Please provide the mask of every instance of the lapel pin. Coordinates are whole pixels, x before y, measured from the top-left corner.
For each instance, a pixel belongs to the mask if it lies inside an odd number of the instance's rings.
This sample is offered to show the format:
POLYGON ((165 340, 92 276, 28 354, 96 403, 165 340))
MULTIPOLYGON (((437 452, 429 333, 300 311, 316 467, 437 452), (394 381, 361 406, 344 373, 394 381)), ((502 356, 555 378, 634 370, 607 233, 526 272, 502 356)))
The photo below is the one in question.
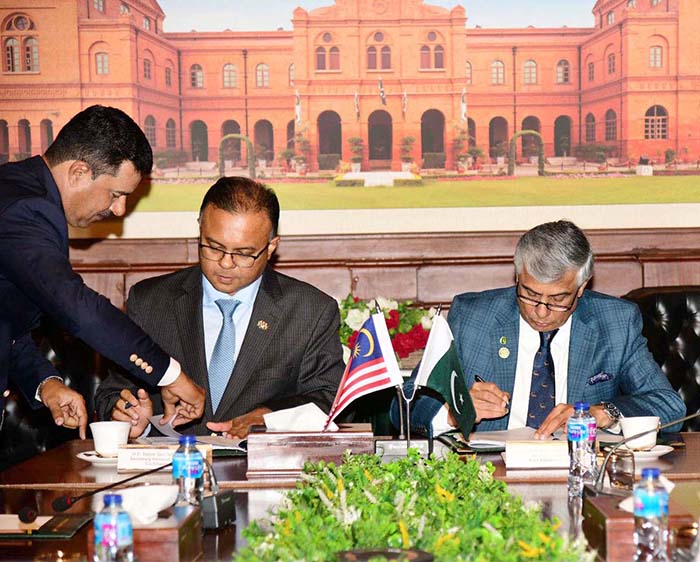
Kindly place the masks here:
POLYGON ((269 325, 268 324, 267 322, 263 320, 259 320, 257 323, 258 330, 259 329, 264 331, 268 330, 269 325))
POLYGON ((506 347, 502 347, 498 349, 498 354, 501 359, 506 359, 510 356, 510 352, 508 348, 506 347))
POLYGON ((499 342, 502 346, 503 345, 507 344, 507 338, 505 336, 501 336, 499 342))

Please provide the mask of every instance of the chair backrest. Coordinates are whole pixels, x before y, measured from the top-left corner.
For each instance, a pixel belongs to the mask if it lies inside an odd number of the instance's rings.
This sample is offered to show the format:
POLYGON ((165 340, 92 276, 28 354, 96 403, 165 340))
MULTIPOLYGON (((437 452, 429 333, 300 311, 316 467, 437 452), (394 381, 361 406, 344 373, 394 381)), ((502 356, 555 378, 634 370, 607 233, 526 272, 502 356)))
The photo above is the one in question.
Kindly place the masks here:
MULTIPOLYGON (((697 412, 700 408, 700 286, 664 286, 635 289, 622 297, 636 303, 640 308, 643 319, 643 335, 647 338, 649 349, 673 386, 684 399, 688 414, 697 412)), ((700 431, 700 422, 697 418, 685 423, 684 431, 700 431)))

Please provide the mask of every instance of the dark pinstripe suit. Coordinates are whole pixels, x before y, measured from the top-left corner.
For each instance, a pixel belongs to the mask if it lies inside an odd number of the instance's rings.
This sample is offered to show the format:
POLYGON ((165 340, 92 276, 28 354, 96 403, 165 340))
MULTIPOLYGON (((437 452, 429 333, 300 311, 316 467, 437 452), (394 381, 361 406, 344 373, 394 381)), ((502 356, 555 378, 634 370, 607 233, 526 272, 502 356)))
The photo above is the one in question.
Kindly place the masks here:
MULTIPOLYGON (((207 399, 204 418, 183 432, 209 433, 205 425, 206 421, 225 421, 244 414, 262 405, 277 410, 313 401, 326 411, 330 408, 344 369, 338 331, 340 320, 336 301, 311 285, 275 272, 269 266, 264 272, 247 331, 231 377, 215 416, 211 408, 211 400, 207 399)), ((209 391, 203 332, 201 269, 197 266, 170 274, 142 281, 132 288, 128 302, 128 314, 169 353, 180 362, 193 381, 209 391)), ((100 419, 109 419, 120 390, 125 387, 136 389, 135 383, 113 372, 101 385, 96 394, 96 408, 100 419)), ((159 393, 152 393, 155 414, 163 411, 159 393)))

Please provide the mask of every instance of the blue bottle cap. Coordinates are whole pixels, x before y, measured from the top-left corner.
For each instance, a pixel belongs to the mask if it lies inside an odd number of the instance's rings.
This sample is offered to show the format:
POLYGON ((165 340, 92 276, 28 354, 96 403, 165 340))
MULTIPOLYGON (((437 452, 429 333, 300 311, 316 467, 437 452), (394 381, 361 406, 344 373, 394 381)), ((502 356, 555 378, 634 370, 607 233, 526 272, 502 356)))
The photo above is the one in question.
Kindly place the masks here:
POLYGON ((119 494, 105 494, 103 498, 104 506, 107 507, 113 505, 113 504, 119 506, 122 504, 122 496, 119 494))
POLYGON ((653 467, 651 468, 643 468, 642 471, 641 475, 642 479, 647 479, 651 478, 655 479, 659 477, 660 476, 660 472, 659 468, 653 467))
POLYGON ((574 406, 575 410, 589 409, 590 407, 589 403, 584 401, 578 401, 580 402, 575 402, 574 406))
POLYGON ((179 438, 179 444, 182 445, 194 445, 196 441, 196 436, 194 435, 181 435, 179 438))

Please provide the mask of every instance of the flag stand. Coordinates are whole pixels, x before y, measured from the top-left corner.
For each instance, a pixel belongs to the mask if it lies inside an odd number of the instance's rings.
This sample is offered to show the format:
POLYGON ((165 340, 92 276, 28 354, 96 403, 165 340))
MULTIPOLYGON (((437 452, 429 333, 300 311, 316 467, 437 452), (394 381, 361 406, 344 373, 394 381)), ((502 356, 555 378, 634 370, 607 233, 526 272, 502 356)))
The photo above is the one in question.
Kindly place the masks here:
POLYGON ((405 439, 404 430, 404 422, 403 409, 401 406, 401 401, 403 400, 402 391, 402 386, 397 386, 396 388, 399 407, 399 428, 400 432, 398 437, 400 441, 405 439))

